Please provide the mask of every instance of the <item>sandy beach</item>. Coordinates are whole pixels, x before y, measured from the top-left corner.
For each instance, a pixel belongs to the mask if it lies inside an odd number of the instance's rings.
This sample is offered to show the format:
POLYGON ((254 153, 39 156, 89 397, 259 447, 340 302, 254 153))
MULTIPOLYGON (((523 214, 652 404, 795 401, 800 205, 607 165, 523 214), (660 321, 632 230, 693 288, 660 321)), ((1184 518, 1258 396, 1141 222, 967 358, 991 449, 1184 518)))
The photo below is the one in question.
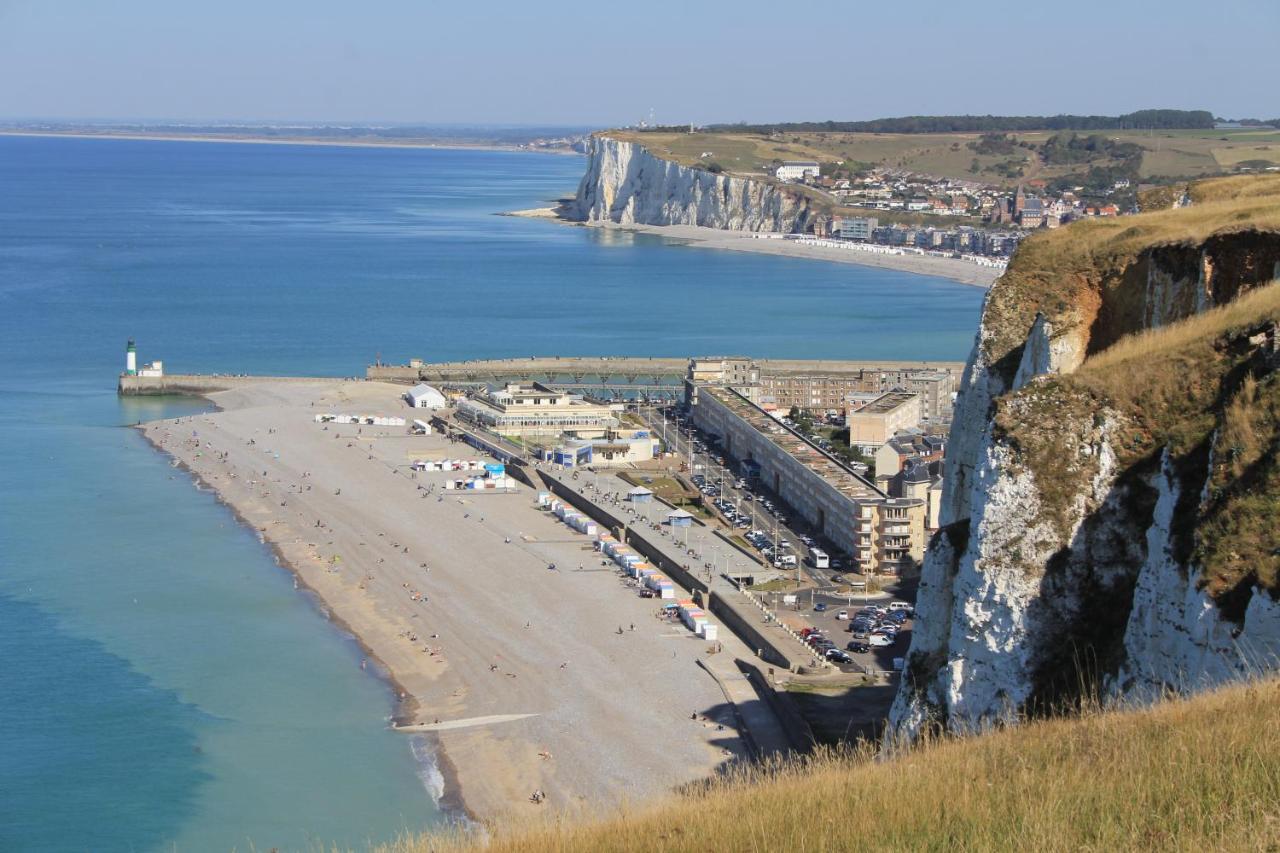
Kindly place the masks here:
MULTIPOLYGON (((449 474, 410 471, 413 458, 481 458, 476 450, 440 436, 410 436, 403 428, 315 424, 317 412, 413 415, 400 398, 404 387, 365 381, 319 380, 314 383, 268 383, 213 395, 217 413, 145 424, 143 434, 218 496, 277 553, 279 560, 368 651, 367 667, 383 667, 403 699, 396 719, 429 737, 445 780, 444 803, 486 822, 540 820, 585 808, 609 810, 706 777, 746 753, 720 685, 698 665, 708 646, 681 626, 658 619, 655 602, 640 598, 592 550, 588 540, 537 508, 531 490, 502 494, 444 492, 440 484, 449 474), (545 804, 529 802, 534 790, 546 792, 545 804)), ((726 654, 747 654, 730 635, 726 654)))
POLYGON ((875 267, 944 278, 964 284, 985 288, 990 287, 1003 270, 953 258, 910 254, 882 254, 802 243, 794 240, 762 238, 751 233, 688 225, 665 226, 603 222, 581 223, 563 219, 554 208, 535 208, 505 214, 530 218, 554 220, 565 224, 655 235, 701 248, 748 252, 875 267))

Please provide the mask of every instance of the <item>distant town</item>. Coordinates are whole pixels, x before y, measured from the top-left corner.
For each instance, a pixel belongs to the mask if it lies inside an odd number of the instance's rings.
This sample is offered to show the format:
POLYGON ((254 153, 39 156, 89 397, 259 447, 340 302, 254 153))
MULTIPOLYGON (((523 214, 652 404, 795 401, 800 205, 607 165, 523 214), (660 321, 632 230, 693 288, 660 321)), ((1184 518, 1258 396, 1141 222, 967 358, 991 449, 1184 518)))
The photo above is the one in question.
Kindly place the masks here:
MULTIPOLYGON (((1112 217, 1136 211, 1136 207, 1123 210, 1113 201, 1100 202, 1082 197, 1083 187, 1042 195, 1031 194, 1020 184, 1013 193, 977 182, 905 174, 892 170, 873 169, 861 177, 837 178, 823 174, 817 161, 783 161, 773 173, 780 182, 803 185, 827 194, 835 204, 875 211, 918 213, 952 217, 973 222, 950 228, 883 222, 876 216, 838 216, 816 222, 813 236, 881 245, 1008 258, 1031 230, 1056 228, 1081 218, 1112 217)), ((1130 190, 1130 180, 1116 179, 1107 194, 1130 190)))

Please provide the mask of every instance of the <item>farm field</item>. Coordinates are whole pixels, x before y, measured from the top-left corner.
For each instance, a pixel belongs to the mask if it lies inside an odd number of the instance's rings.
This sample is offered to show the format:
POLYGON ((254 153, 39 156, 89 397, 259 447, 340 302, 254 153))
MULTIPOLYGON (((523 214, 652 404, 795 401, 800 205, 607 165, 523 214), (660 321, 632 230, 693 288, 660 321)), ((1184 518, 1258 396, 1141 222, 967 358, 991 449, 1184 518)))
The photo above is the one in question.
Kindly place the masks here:
MULTIPOLYGON (((1046 166, 1031 148, 1018 147, 1010 154, 978 154, 969 146, 981 137, 976 133, 899 134, 883 133, 791 132, 768 135, 718 132, 676 133, 662 132, 612 131, 608 135, 642 144, 658 155, 686 165, 719 165, 727 172, 745 175, 765 175, 774 160, 816 160, 820 162, 853 162, 929 175, 1006 186, 1037 179, 1050 180, 1088 167, 1082 164, 1046 166), (1023 177, 1012 180, 992 170, 1009 160, 1023 163, 1023 177)), ((1258 160, 1280 165, 1280 131, 1249 129, 1220 130, 1096 131, 1113 141, 1134 143, 1145 149, 1139 171, 1141 178, 1202 176, 1226 171, 1245 161, 1258 160)), ((1051 131, 1011 133, 1016 142, 1039 146, 1055 134, 1051 131)), ((1101 160, 1090 165, 1110 165, 1113 161, 1101 160)))

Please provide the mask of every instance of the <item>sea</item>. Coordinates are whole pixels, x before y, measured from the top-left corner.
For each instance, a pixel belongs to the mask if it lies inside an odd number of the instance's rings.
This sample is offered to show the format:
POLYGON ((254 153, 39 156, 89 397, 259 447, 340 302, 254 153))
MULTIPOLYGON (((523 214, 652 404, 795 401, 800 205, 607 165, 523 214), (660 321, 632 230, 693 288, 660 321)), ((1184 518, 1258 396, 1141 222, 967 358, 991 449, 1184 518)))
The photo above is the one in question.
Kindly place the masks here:
POLYGON ((120 399, 115 390, 128 338, 136 339, 140 361, 162 360, 167 371, 352 376, 373 362, 548 355, 695 355, 870 359, 964 359, 973 341, 983 291, 941 279, 827 262, 693 248, 664 238, 496 215, 573 194, 584 165, 579 157, 508 152, 0 136, 0 547, 0 851, 211 851, 361 847, 446 822, 430 743, 388 731, 393 692, 352 641, 216 498, 146 445, 130 424, 208 410, 198 399, 120 399))

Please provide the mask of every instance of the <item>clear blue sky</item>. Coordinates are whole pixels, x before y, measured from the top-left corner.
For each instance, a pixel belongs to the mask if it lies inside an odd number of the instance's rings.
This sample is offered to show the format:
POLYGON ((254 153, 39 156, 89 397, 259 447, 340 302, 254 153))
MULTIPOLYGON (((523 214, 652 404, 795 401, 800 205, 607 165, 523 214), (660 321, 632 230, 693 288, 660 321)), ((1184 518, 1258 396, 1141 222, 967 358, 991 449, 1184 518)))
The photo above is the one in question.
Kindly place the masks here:
POLYGON ((652 107, 659 122, 853 119, 910 114, 1048 114, 1060 112, 1112 114, 1147 107, 1209 109, 1222 116, 1280 117, 1280 0, 1069 0, 1063 3, 992 0, 842 0, 805 3, 704 0, 625 2, 538 0, 58 0, 0 0, 0 117, 299 120, 364 122, 625 124, 646 116, 652 107))

